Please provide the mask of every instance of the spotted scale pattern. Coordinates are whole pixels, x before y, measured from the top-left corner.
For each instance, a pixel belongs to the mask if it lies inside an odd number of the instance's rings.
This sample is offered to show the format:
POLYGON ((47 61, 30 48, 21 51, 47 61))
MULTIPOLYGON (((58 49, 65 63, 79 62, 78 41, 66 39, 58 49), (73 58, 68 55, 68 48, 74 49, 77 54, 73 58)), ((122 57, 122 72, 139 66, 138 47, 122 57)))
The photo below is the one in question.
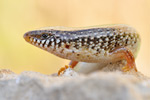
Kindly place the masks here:
POLYGON ((24 36, 27 41, 34 45, 52 53, 58 56, 68 59, 73 59, 77 60, 80 58, 77 56, 83 57, 83 61, 86 61, 86 59, 92 59, 95 57, 102 57, 102 56, 106 57, 117 48, 126 47, 127 47, 133 51, 133 52, 137 51, 138 45, 139 47, 140 39, 139 34, 131 27, 124 25, 111 25, 113 26, 98 27, 94 28, 80 29, 64 30, 54 29, 38 30, 27 32, 24 36), (85 54, 86 56, 86 57, 84 56, 85 54))

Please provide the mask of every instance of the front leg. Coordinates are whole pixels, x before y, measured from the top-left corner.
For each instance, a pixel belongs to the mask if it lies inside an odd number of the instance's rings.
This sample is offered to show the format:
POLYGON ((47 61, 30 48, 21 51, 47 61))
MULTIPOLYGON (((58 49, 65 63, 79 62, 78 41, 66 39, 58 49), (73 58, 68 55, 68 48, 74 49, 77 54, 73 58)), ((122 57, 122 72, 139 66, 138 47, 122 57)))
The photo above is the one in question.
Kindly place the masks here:
POLYGON ((61 67, 58 72, 58 76, 62 73, 68 68, 72 68, 72 69, 76 66, 78 62, 76 61, 72 61, 68 64, 70 65, 65 65, 65 67, 61 67))

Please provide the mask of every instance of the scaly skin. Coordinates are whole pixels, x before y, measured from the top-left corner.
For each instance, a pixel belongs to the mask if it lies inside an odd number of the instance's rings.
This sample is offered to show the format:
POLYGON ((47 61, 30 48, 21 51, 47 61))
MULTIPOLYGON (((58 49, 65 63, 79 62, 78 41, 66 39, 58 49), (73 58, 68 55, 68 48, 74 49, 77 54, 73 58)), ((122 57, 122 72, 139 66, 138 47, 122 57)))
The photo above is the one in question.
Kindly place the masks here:
MULTIPOLYGON (((112 63, 123 59, 127 60, 127 65, 123 69, 123 71, 128 71, 131 69, 135 69, 133 70, 137 71, 134 59, 137 54, 138 49, 140 44, 140 39, 139 35, 135 29, 126 25, 119 24, 117 25, 109 25, 93 27, 81 28, 77 28, 57 27, 50 27, 44 28, 37 30, 30 31, 24 34, 24 37, 26 41, 53 54, 62 58, 68 59, 74 61, 69 65, 73 67, 79 62, 96 63, 108 63, 112 62, 112 63)), ((64 69, 59 71, 59 73, 64 70, 64 69)))

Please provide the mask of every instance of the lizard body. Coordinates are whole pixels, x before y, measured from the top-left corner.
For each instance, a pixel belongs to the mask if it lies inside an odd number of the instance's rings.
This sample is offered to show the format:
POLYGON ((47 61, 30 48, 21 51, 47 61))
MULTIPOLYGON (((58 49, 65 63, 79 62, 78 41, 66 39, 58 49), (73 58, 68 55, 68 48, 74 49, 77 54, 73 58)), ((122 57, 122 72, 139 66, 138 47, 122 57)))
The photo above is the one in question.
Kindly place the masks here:
POLYGON ((77 28, 57 27, 50 27, 44 28, 37 30, 30 31, 24 34, 24 37, 26 41, 53 54, 62 58, 63 58, 78 62, 95 63, 105 63, 115 62, 123 59, 127 60, 127 67, 124 69, 128 70, 132 68, 136 69, 134 61, 134 57, 136 57, 140 44, 140 38, 138 32, 133 28, 126 25, 118 24, 114 25, 109 25, 93 27, 81 28, 77 28))

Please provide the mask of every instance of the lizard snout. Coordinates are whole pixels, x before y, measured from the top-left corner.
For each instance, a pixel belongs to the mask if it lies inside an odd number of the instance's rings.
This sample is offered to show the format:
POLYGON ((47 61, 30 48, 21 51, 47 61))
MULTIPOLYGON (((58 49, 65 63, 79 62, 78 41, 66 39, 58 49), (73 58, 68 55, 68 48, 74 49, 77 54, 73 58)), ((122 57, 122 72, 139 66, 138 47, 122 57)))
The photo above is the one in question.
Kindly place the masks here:
POLYGON ((30 37, 29 33, 25 33, 23 37, 24 37, 24 38, 28 43, 30 41, 30 37))

